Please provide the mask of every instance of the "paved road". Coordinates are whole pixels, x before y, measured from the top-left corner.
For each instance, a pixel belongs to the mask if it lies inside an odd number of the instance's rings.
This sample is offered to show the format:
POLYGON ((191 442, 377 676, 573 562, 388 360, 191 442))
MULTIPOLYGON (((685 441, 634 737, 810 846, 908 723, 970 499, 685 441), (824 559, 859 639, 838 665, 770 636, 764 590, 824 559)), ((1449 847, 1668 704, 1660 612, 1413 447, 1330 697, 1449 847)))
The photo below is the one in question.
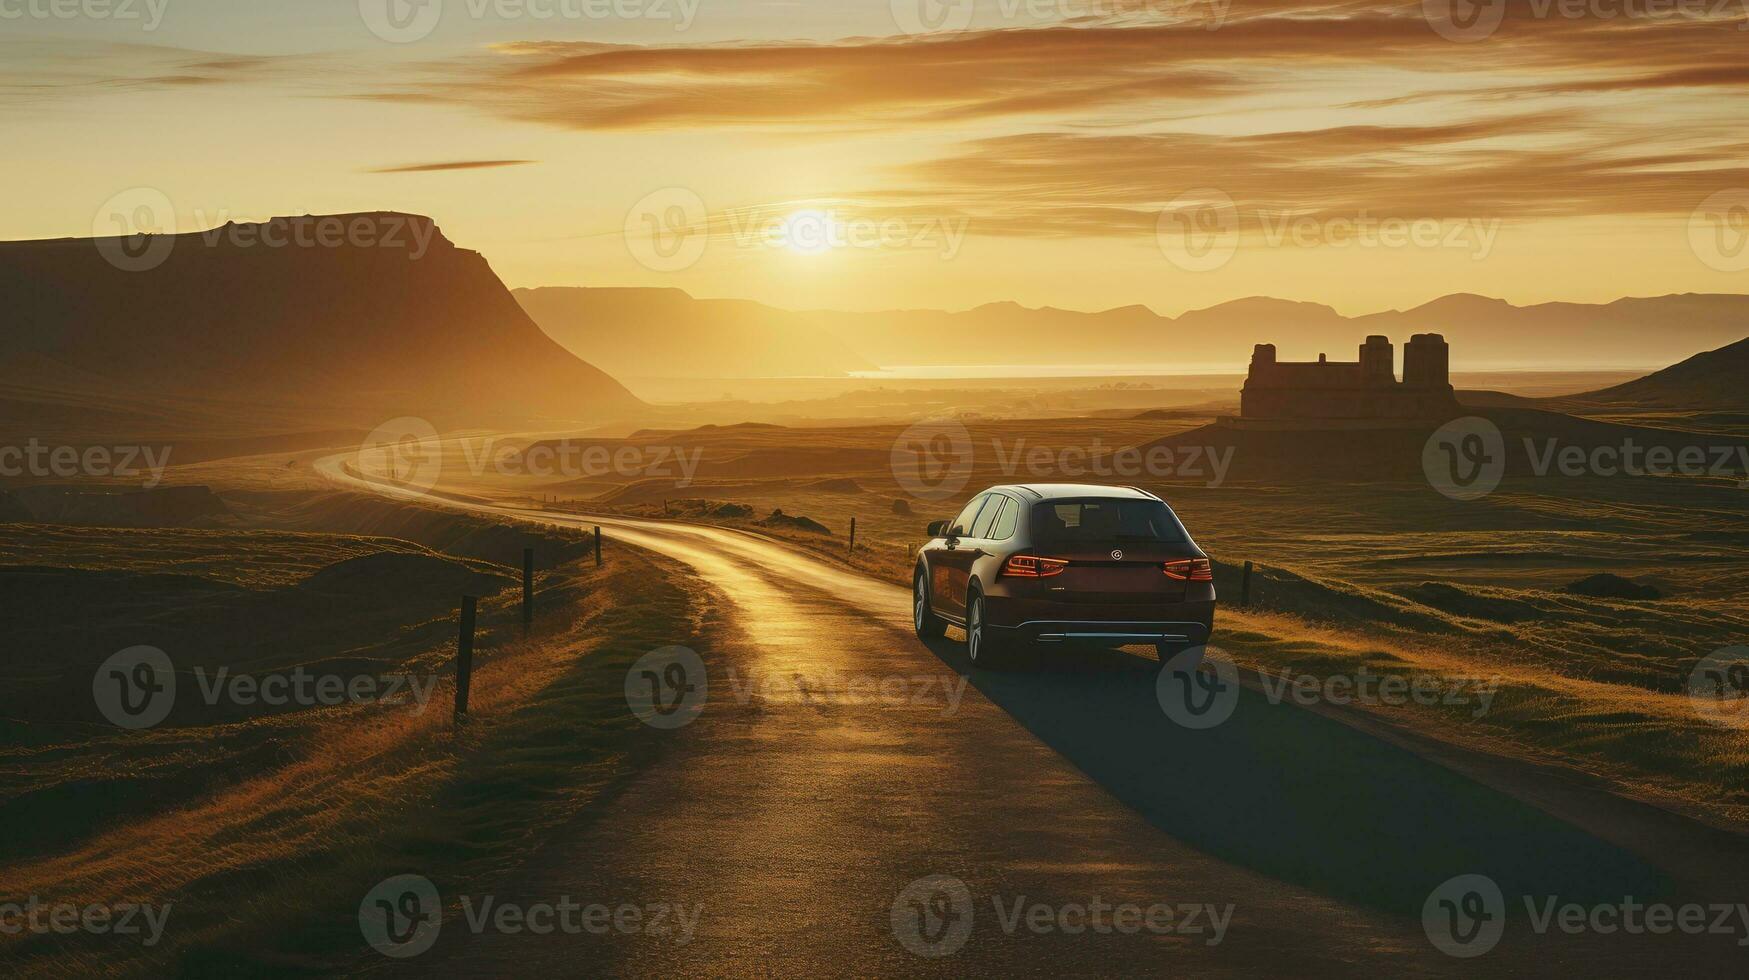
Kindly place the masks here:
POLYGON ((972 671, 956 642, 920 643, 911 632, 906 590, 835 568, 750 534, 677 523, 563 515, 470 503, 472 509, 561 524, 603 524, 610 544, 631 544, 684 562, 727 600, 730 625, 717 637, 673 637, 696 648, 708 666, 708 701, 691 725, 646 736, 673 740, 661 763, 540 850, 494 897, 522 906, 571 900, 698 916, 689 942, 674 935, 479 933, 448 923, 437 946, 412 963, 460 976, 731 975, 926 975, 1349 974, 1360 968, 1405 973, 1622 974, 1683 961, 1714 968, 1748 959, 1730 938, 1536 934, 1521 895, 1558 896, 1561 903, 1646 902, 1672 891, 1664 875, 1635 856, 1511 797, 1325 716, 1244 693, 1230 720, 1204 732, 1179 727, 1159 707, 1153 663, 1120 653, 1047 657, 1011 672, 972 671), (1421 915, 1436 887, 1460 874, 1484 874, 1500 886, 1505 905, 1455 906, 1504 925, 1504 939, 1480 961, 1451 958, 1429 942, 1421 915))

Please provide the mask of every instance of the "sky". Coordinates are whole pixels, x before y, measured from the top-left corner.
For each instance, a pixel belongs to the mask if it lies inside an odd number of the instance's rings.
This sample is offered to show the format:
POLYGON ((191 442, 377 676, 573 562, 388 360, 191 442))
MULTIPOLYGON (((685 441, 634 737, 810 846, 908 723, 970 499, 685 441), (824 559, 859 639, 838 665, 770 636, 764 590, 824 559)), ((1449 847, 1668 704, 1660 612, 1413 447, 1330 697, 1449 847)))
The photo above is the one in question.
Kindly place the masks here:
POLYGON ((188 231, 271 215, 396 210, 433 215, 453 242, 483 252, 507 285, 664 286, 794 308, 965 308, 998 300, 1092 311, 1141 303, 1169 315, 1255 294, 1325 303, 1348 315, 1415 305, 1452 292, 1482 293, 1520 304, 1685 292, 1749 292, 1749 0, 783 0, 0 0, 0 118, 11 197, 0 221, 0 239, 87 236, 123 228, 188 231))

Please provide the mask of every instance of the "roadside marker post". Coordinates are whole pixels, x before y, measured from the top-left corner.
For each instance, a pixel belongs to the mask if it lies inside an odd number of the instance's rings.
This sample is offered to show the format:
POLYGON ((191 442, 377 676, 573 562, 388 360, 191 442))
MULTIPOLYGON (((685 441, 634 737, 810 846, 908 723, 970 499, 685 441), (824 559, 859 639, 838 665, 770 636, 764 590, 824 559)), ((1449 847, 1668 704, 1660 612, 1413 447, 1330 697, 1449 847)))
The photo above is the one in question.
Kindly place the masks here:
POLYGON ((524 548, 523 557, 522 603, 522 620, 525 631, 531 627, 533 618, 534 582, 534 548, 524 548))
POLYGON ((857 521, 855 517, 850 518, 849 543, 847 551, 847 555, 854 555, 857 521))
POLYGON ((1240 600, 1240 607, 1247 608, 1250 604, 1250 585, 1253 566, 1253 560, 1246 560, 1243 567, 1240 600))
POLYGON ((599 526, 594 526, 594 551, 595 563, 598 568, 602 566, 602 528, 599 526))
POLYGON ((456 667, 454 718, 458 724, 463 721, 467 712, 471 681, 477 598, 473 596, 463 596, 460 614, 456 667))

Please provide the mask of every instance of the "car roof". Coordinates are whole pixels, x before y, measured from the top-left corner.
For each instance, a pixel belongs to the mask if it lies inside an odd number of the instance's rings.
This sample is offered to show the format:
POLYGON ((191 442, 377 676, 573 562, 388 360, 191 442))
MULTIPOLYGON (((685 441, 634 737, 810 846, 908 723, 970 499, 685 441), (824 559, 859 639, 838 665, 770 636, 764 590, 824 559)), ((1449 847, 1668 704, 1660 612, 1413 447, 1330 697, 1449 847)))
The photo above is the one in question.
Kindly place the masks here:
POLYGON ((1038 499, 1060 499, 1092 497, 1143 499, 1159 499, 1154 495, 1134 487, 1068 483, 998 485, 988 489, 1031 495, 1038 499))

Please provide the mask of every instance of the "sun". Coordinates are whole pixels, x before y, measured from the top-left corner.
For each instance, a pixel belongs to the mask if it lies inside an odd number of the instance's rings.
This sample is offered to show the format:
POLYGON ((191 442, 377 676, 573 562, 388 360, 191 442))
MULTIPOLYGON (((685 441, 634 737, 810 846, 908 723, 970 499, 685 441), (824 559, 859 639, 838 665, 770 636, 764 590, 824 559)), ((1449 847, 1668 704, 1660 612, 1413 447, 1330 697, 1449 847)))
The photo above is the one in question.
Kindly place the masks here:
POLYGON ((778 240, 781 245, 794 253, 806 255, 816 255, 823 254, 841 246, 842 242, 838 224, 830 212, 818 209, 806 209, 794 212, 782 219, 778 240))

